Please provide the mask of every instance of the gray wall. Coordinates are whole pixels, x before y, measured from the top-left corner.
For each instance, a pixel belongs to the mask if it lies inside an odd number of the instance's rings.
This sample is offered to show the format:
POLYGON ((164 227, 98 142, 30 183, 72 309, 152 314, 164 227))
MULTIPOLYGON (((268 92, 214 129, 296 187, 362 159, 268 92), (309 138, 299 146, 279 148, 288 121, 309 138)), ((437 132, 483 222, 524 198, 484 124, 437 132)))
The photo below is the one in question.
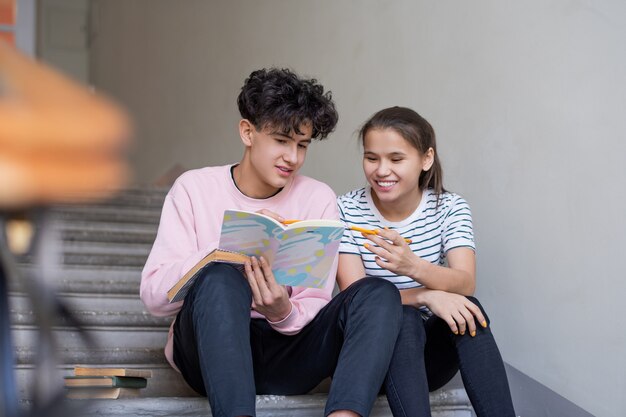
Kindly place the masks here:
POLYGON ((478 246, 479 296, 490 313, 505 361, 596 416, 616 417, 626 415, 626 335, 620 320, 626 281, 620 260, 626 253, 626 140, 626 56, 623 45, 626 38, 626 2, 617 0, 487 1, 299 1, 277 0, 251 1, 95 0, 96 21, 92 76, 97 87, 117 98, 130 109, 137 123, 138 141, 133 159, 138 182, 150 182, 178 162, 189 168, 237 161, 240 155, 235 98, 243 80, 251 70, 265 66, 287 66, 318 79, 333 90, 341 120, 330 141, 312 146, 304 172, 330 183, 338 194, 363 184, 354 130, 374 111, 395 104, 414 107, 435 125, 449 188, 465 196, 473 207, 478 246))

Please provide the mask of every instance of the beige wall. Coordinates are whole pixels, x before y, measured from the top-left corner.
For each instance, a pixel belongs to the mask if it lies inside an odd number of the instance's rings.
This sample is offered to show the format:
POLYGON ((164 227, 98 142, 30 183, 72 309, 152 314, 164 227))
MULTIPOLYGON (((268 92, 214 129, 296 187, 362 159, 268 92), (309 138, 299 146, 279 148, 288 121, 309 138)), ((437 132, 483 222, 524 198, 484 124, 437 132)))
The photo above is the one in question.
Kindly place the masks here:
POLYGON ((626 116, 626 56, 623 45, 626 34, 626 3, 617 0, 487 1, 299 1, 277 0, 252 1, 96 0, 97 22, 93 61, 94 84, 126 103, 138 125, 138 141, 134 158, 138 182, 149 182, 178 162, 189 168, 237 161, 240 155, 235 98, 244 78, 251 70, 265 66, 287 66, 316 77, 334 92, 340 114, 338 129, 327 142, 313 146, 304 172, 328 182, 339 194, 362 184, 358 149, 353 132, 373 111, 395 104, 414 107, 435 125, 449 188, 467 197, 473 208, 479 250, 479 297, 489 310, 504 360, 595 415, 615 417, 626 415, 626 335, 621 321, 626 282, 621 261, 626 253, 626 116))

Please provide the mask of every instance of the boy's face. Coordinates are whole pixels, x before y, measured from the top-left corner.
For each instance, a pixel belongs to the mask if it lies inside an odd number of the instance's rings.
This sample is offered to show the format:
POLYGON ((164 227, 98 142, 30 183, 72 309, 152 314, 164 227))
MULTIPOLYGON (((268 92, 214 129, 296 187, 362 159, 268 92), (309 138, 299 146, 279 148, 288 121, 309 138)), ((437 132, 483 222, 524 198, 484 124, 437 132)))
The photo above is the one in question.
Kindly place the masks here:
POLYGON ((268 126, 258 130, 251 125, 248 134, 249 141, 244 140, 249 152, 249 162, 256 180, 254 185, 255 189, 254 193, 259 198, 270 196, 286 185, 290 179, 294 177, 304 163, 307 149, 311 142, 312 128, 310 124, 302 124, 299 128, 299 133, 292 130, 287 132, 268 126))

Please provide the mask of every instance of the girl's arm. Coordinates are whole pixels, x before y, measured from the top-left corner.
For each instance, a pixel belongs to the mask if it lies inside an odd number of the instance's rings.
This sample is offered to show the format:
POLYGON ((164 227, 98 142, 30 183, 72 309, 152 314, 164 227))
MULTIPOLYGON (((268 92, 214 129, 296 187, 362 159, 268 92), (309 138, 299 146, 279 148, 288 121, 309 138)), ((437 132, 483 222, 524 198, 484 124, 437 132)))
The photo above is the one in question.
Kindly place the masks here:
POLYGON ((359 255, 353 254, 341 253, 339 256, 339 262, 337 274, 337 281, 340 291, 342 291, 361 278, 365 277, 365 271, 361 257, 359 255))
POLYGON ((473 295, 475 288, 475 255, 473 249, 465 247, 451 248, 447 253, 448 267, 435 265, 421 258, 411 251, 410 247, 398 233, 393 230, 382 229, 377 231, 377 235, 368 234, 363 236, 379 246, 367 245, 366 248, 377 255, 376 264, 398 275, 403 275, 411 278, 430 289, 454 293, 466 296, 473 295))
MULTIPOLYGON (((474 318, 485 328, 487 324, 479 308, 465 297, 458 294, 422 287, 400 291, 402 304, 418 308, 425 305, 436 315, 444 320, 448 325, 453 333, 463 335, 467 330, 473 337, 476 333, 476 326, 474 318)), ((340 254, 337 280, 339 287, 342 291, 356 281, 364 277, 365 272, 361 257, 355 254, 340 254)))
POLYGON ((465 247, 460 247, 449 250, 446 255, 448 260, 448 267, 433 264, 416 256, 414 273, 409 276, 429 289, 446 291, 466 296, 470 296, 474 294, 476 282, 475 269, 475 253, 473 249, 465 247))
POLYGON ((418 308, 422 306, 426 306, 434 314, 446 322, 454 334, 464 334, 467 330, 473 338, 476 334, 476 321, 482 326, 487 328, 487 322, 479 307, 464 296, 453 293, 421 287, 401 291, 402 303, 408 305, 418 308))

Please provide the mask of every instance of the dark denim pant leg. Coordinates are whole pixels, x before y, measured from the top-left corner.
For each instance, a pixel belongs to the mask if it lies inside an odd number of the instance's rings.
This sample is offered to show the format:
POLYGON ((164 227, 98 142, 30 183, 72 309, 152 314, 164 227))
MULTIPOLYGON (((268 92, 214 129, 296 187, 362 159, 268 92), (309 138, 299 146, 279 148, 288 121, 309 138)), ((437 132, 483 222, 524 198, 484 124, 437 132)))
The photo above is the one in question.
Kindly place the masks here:
POLYGON ((366 278, 359 281, 340 293, 321 309, 314 319, 297 334, 287 335, 274 331, 265 320, 253 319, 251 328, 255 365, 255 376, 257 393, 286 395, 305 394, 330 375, 333 379, 325 411, 326 416, 334 411, 347 409, 364 416, 369 414, 387 370, 399 328, 402 313, 398 290, 389 282, 378 279, 366 278))
MULTIPOLYGON (((476 322, 477 332, 475 337, 459 336, 454 337, 458 354, 460 371, 466 390, 478 417, 515 417, 509 386, 503 361, 490 327, 484 328, 476 322)), ((478 300, 473 297, 467 297, 479 307, 489 322, 487 315, 478 300)))
MULTIPOLYGON (((434 390, 442 386, 450 380, 459 368, 468 395, 478 417, 514 417, 515 413, 513 407, 504 365, 490 327, 484 328, 476 321, 477 332, 475 337, 471 337, 467 331, 464 335, 454 335, 445 322, 434 315, 425 322, 427 338, 425 358, 430 389, 434 390)), ((489 320, 480 303, 473 297, 467 297, 475 304, 480 307, 488 322, 489 320)))
POLYGON ((403 306, 403 313, 402 326, 396 344, 388 373, 386 377, 384 387, 390 408, 394 417, 430 417, 429 391, 424 358, 424 352, 426 341, 426 334, 422 315, 415 307, 403 306))
POLYGON ((251 294, 249 285, 240 272, 228 265, 217 264, 209 267, 187 294, 182 309, 177 316, 174 328, 174 360, 188 384, 199 393, 207 395, 210 403, 213 417, 231 417, 244 415, 255 416, 255 389, 253 365, 250 338, 250 316, 251 294))
POLYGON ((369 414, 387 373, 402 320, 402 310, 399 292, 390 282, 377 278, 365 278, 358 281, 337 295, 323 316, 330 313, 331 319, 326 322, 332 322, 332 316, 336 316, 335 323, 343 339, 326 406, 325 416, 336 410, 349 409, 365 417, 369 414))

